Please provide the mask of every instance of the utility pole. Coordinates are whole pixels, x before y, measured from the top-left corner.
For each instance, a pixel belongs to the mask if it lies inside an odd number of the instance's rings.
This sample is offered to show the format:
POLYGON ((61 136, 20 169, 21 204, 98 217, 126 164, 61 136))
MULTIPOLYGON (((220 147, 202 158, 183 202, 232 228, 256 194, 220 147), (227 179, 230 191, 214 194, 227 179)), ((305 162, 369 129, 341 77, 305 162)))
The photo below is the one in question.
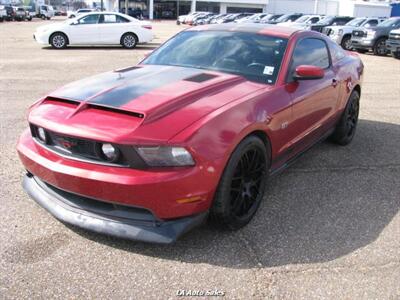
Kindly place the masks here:
POLYGON ((318 12, 318 0, 314 0, 314 14, 317 14, 318 12))
POLYGON ((125 0, 125 14, 128 15, 128 1, 130 0, 125 0))
POLYGON ((101 11, 105 10, 104 9, 104 0, 101 0, 101 11))

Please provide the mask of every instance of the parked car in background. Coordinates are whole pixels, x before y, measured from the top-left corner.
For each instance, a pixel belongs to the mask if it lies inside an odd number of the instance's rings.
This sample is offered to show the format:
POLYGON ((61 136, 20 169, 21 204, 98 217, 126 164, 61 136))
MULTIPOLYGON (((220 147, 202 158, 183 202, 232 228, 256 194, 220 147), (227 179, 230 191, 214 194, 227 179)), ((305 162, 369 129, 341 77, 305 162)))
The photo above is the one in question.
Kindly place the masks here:
POLYGON ((40 18, 44 20, 46 19, 49 20, 53 17, 54 17, 54 10, 52 6, 50 5, 36 5, 36 17, 40 18))
POLYGON ((247 17, 235 20, 236 23, 259 23, 261 19, 268 15, 267 13, 256 13, 247 17))
POLYGON ((206 13, 200 13, 195 16, 191 17, 193 18, 187 18, 189 19, 185 21, 185 24, 190 25, 196 25, 197 20, 204 19, 205 19, 214 15, 214 13, 204 12, 206 13))
POLYGON ((177 20, 177 25, 184 24, 186 24, 186 20, 188 20, 199 14, 203 13, 201 12, 193 12, 191 13, 190 13, 186 15, 180 15, 177 20))
POLYGON ((39 27, 34 34, 34 39, 41 44, 50 44, 53 48, 60 49, 67 47, 69 45, 121 45, 126 48, 130 49, 135 48, 137 44, 149 42, 153 39, 152 26, 150 22, 146 21, 141 21, 127 15, 119 13, 105 12, 91 12, 93 13, 84 14, 73 19, 68 20, 64 22, 51 24, 39 27))
POLYGON ((4 6, 5 5, 0 5, 0 22, 3 22, 6 18, 7 16, 7 12, 4 6))
POLYGON ((228 23, 234 22, 238 20, 252 15, 251 13, 232 13, 234 14, 229 14, 223 18, 219 19, 218 18, 217 24, 228 23))
POLYGON ((357 52, 364 53, 370 50, 372 50, 375 55, 387 55, 388 51, 386 46, 386 42, 389 36, 389 34, 392 30, 400 28, 400 17, 393 17, 384 21, 377 26, 372 28, 366 29, 359 29, 353 30, 351 40, 352 46, 357 52))
POLYGON ((363 64, 358 55, 348 53, 327 37, 316 32, 254 24, 222 24, 182 31, 155 50, 138 65, 105 73, 66 85, 52 92, 31 106, 27 115, 29 126, 20 137, 17 147, 19 156, 27 172, 23 181, 24 190, 41 206, 61 221, 89 230, 122 238, 161 243, 172 243, 189 230, 200 225, 209 217, 220 228, 233 231, 244 227, 253 219, 264 197, 268 196, 265 189, 270 175, 276 174, 316 143, 328 137, 337 144, 344 146, 351 143, 357 128, 363 71, 363 64))
POLYGON ((74 12, 72 11, 68 11, 67 13, 67 17, 70 18, 74 18, 80 15, 96 11, 95 9, 85 8, 81 9, 78 9, 78 10, 74 12))
POLYGON ((352 31, 358 28, 369 28, 374 27, 383 22, 387 18, 379 18, 375 17, 369 18, 366 17, 362 18, 356 18, 352 20, 344 25, 331 26, 327 26, 325 30, 326 34, 334 41, 340 45, 341 45, 343 49, 348 50, 352 49, 351 37, 352 31))
POLYGON ((396 29, 391 31, 390 31, 388 40, 386 42, 386 46, 389 53, 395 58, 400 59, 400 29, 396 29))
POLYGON ((320 32, 326 34, 327 34, 326 30, 325 28, 329 26, 343 25, 354 19, 354 17, 344 16, 325 16, 325 17, 315 24, 311 25, 306 29, 308 29, 320 32))
POLYGON ((196 26, 198 25, 202 25, 209 24, 212 19, 216 16, 217 16, 217 14, 211 13, 210 14, 203 16, 198 17, 194 19, 192 25, 196 26))
POLYGON ((216 16, 215 16, 210 19, 210 24, 217 24, 219 20, 220 20, 226 17, 227 16, 229 15, 227 14, 220 14, 216 16))
POLYGON ((274 21, 281 17, 282 16, 284 15, 282 14, 268 14, 260 20, 259 23, 268 23, 272 21, 274 21))
POLYGON ((296 13, 292 14, 285 14, 280 17, 275 19, 276 20, 271 20, 265 23, 274 24, 278 24, 288 22, 293 22, 295 21, 303 15, 304 14, 299 13, 296 13))
POLYGON ((31 21, 32 19, 32 18, 29 13, 25 8, 21 7, 14 7, 15 13, 14 19, 17 21, 22 21, 27 20, 31 21))
POLYGON ((4 8, 6 12, 6 14, 4 18, 4 20, 9 21, 11 21, 15 19, 15 15, 16 13, 15 9, 11 6, 9 5, 5 5, 4 8))
POLYGON ((304 29, 310 26, 311 25, 316 23, 323 19, 325 17, 318 15, 304 15, 294 21, 289 21, 281 23, 278 24, 281 26, 286 26, 299 28, 304 29))

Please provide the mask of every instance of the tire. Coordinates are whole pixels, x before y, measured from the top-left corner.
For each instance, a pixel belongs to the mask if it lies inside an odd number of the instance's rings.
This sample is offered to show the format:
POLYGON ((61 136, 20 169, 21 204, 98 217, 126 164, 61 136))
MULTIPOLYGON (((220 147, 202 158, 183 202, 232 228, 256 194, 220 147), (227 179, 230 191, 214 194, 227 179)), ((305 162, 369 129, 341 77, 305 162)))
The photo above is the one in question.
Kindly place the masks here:
POLYGON ((43 15, 41 15, 41 19, 44 20, 47 18, 43 15))
POLYGON ((68 43, 68 39, 66 35, 62 33, 58 32, 51 35, 49 40, 50 40, 49 42, 53 48, 57 49, 61 49, 66 48, 68 43))
POLYGON ((353 49, 351 42, 351 37, 350 35, 346 35, 342 38, 341 45, 344 50, 348 50, 348 51, 353 49))
POLYGON ((387 38, 379 38, 375 43, 373 47, 374 56, 375 55, 381 56, 385 56, 389 53, 388 52, 386 48, 386 42, 387 38))
POLYGON ((243 227, 250 222, 258 209, 263 197, 269 168, 269 156, 268 151, 263 141, 259 138, 255 136, 249 136, 242 141, 236 148, 232 154, 225 168, 215 195, 213 204, 210 211, 210 215, 211 221, 221 229, 230 230, 237 230, 243 227))
POLYGON ((348 145, 352 140, 355 134, 356 129, 358 121, 359 109, 359 101, 360 97, 358 91, 353 91, 350 96, 348 102, 344 111, 339 121, 336 126, 335 130, 331 137, 331 140, 336 143, 343 146, 348 145))
POLYGON ((132 33, 125 33, 121 38, 121 44, 124 48, 128 49, 132 49, 135 48, 138 42, 138 39, 136 35, 132 33))
POLYGON ((392 52, 392 56, 397 59, 400 59, 400 52, 392 52))
POLYGON ((367 53, 369 51, 365 49, 356 49, 357 52, 363 54, 367 53))

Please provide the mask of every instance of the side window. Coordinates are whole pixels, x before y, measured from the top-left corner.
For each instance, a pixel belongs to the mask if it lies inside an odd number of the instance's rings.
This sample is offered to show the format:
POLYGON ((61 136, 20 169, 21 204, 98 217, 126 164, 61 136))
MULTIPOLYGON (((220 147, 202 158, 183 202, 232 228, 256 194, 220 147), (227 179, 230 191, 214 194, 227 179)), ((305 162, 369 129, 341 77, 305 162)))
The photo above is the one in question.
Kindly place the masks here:
POLYGON ((334 63, 338 61, 339 61, 346 56, 345 52, 344 51, 341 46, 340 46, 336 43, 332 41, 328 41, 329 45, 330 52, 331 54, 333 64, 334 63))
POLYGON ((117 15, 116 14, 117 22, 118 23, 125 23, 129 22, 129 20, 121 16, 117 15))
POLYGON ((116 15, 112 14, 107 14, 103 15, 103 20, 102 20, 103 22, 101 23, 117 23, 117 19, 116 15))
POLYGON ((294 72, 296 68, 300 65, 311 65, 323 68, 324 69, 330 67, 329 53, 325 42, 319 39, 315 38, 306 38, 297 43, 296 47, 293 53, 291 66, 290 71, 290 77, 294 72))
POLYGON ((311 18, 308 22, 309 24, 313 24, 317 23, 320 19, 319 17, 315 17, 311 18))
POLYGON ((93 15, 89 15, 84 17, 78 20, 79 24, 97 24, 99 17, 99 15, 97 14, 91 14, 93 15))
POLYGON ((376 20, 369 20, 365 25, 364 27, 368 28, 371 27, 378 25, 378 21, 376 20))

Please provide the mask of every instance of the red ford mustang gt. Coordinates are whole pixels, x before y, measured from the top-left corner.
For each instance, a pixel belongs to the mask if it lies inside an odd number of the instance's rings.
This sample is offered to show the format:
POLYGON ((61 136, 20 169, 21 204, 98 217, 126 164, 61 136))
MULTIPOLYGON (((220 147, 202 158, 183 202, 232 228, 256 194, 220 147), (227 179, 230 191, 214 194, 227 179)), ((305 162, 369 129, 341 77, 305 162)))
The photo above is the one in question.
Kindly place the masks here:
POLYGON ((202 223, 208 216, 223 228, 235 230, 247 224, 257 211, 264 194, 264 187, 269 176, 281 170, 312 145, 328 136, 338 144, 345 145, 352 140, 357 124, 363 65, 358 56, 348 53, 319 33, 275 26, 226 24, 197 27, 181 32, 160 47, 138 65, 106 73, 69 84, 53 92, 33 105, 28 114, 29 128, 22 135, 18 144, 19 155, 27 171, 23 185, 28 194, 39 204, 61 221, 94 231, 125 238, 150 242, 171 243, 188 230, 202 223))

